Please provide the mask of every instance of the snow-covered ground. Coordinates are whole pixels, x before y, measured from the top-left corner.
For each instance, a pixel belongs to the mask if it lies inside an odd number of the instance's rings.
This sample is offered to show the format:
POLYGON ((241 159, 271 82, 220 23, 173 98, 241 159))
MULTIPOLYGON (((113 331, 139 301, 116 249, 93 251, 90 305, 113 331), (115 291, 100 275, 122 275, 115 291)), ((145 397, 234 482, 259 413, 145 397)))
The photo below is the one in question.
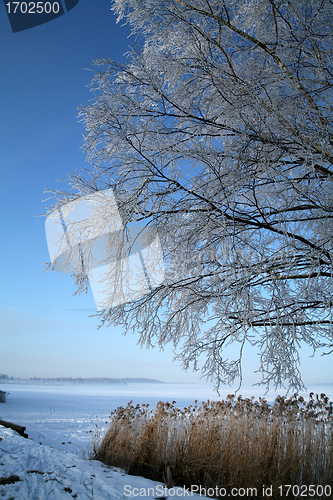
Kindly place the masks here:
MULTIPOLYGON (((166 490, 163 484, 140 477, 126 475, 119 469, 110 468, 97 461, 89 461, 71 453, 64 452, 48 446, 42 445, 30 439, 25 439, 10 429, 0 426, 0 483, 6 478, 9 484, 0 484, 0 495, 4 500, 23 500, 27 499, 36 500, 62 500, 76 498, 80 500, 102 500, 147 497, 155 498, 164 496, 183 497, 189 495, 181 488, 175 488, 166 490)), ((199 497, 196 493, 192 497, 199 497)))
MULTIPOLYGON (((0 404, 0 419, 25 426, 30 439, 25 439, 12 430, 0 426, 0 478, 12 478, 12 483, 0 484, 0 497, 6 500, 44 499, 51 500, 76 498, 80 500, 88 499, 101 500, 152 497, 150 498, 188 496, 190 492, 184 492, 183 485, 166 492, 163 485, 140 477, 128 476, 118 469, 110 468, 96 461, 89 461, 87 453, 96 424, 103 432, 110 412, 119 406, 125 406, 132 399, 134 404, 149 403, 153 408, 158 401, 176 401, 179 407, 188 406, 197 398, 199 402, 218 398, 217 394, 208 386, 168 384, 130 384, 126 386, 83 385, 61 386, 10 384, 1 384, 0 389, 10 393, 6 403, 0 404)), ((332 386, 317 388, 317 392, 324 392, 332 399, 332 386)), ((244 397, 260 394, 251 388, 240 391, 244 397)), ((275 397, 273 393, 265 396, 268 401, 273 401, 275 397)), ((221 396, 225 397, 231 390, 227 388, 221 396)))

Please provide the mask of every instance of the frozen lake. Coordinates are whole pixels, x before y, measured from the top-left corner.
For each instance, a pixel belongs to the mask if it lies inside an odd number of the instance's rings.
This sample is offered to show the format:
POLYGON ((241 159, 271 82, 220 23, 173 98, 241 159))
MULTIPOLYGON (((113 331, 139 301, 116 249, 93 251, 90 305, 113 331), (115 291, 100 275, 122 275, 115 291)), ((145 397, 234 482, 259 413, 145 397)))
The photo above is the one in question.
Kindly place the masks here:
MULTIPOLYGON (((143 384, 133 383, 126 385, 83 384, 63 385, 37 385, 14 383, 2 383, 0 389, 10 393, 5 404, 0 404, 0 419, 26 426, 26 431, 30 438, 39 443, 61 450, 86 456, 87 447, 90 442, 90 431, 94 432, 96 422, 103 430, 111 411, 120 406, 126 406, 131 399, 134 405, 147 403, 153 408, 158 401, 176 401, 178 408, 193 404, 196 398, 200 404, 202 401, 223 399, 234 390, 229 387, 223 387, 219 398, 212 385, 202 384, 143 384)), ((263 389, 251 387, 244 387, 239 392, 243 397, 258 396, 265 397, 268 402, 273 402, 277 394, 284 394, 283 391, 271 392, 265 396, 263 389)), ((309 387, 309 392, 301 394, 307 399, 310 391, 319 393, 324 392, 332 401, 333 397, 333 385, 309 387)))
POLYGON ((178 406, 186 406, 193 403, 196 398, 200 400, 216 399, 217 395, 209 386, 202 386, 170 384, 143 384, 113 385, 91 384, 55 385, 8 384, 1 384, 1 389, 9 393, 6 403, 0 405, 0 419, 26 426, 26 431, 30 438, 43 444, 74 453, 79 453, 85 451, 90 441, 89 430, 95 430, 95 423, 104 427, 110 412, 120 406, 126 406, 132 399, 134 404, 149 403, 153 408, 158 401, 176 400, 178 406))

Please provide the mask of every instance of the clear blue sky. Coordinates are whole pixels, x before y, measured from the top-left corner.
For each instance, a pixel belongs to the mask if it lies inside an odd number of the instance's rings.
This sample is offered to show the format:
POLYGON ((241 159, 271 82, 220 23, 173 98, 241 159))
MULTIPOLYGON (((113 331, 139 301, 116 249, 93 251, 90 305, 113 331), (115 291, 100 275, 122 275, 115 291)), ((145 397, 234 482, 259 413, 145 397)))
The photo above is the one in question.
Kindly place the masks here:
MULTIPOLYGON (((98 319, 87 317, 95 311, 92 293, 73 297, 74 287, 70 276, 54 272, 42 273, 49 258, 45 234, 45 219, 36 215, 43 214, 51 202, 41 203, 45 197, 44 188, 62 188, 55 179, 66 179, 68 172, 88 165, 81 149, 84 127, 77 119, 77 107, 93 98, 87 87, 93 74, 83 68, 92 68, 92 60, 107 55, 118 61, 125 60, 123 55, 134 40, 128 38, 129 28, 120 26, 111 10, 109 0, 80 0, 77 6, 65 15, 47 24, 12 34, 4 4, 0 3, 0 41, 1 45, 0 96, 0 165, 1 243, 0 248, 1 282, 0 321, 0 373, 23 377, 37 376, 108 377, 148 377, 171 381, 200 382, 200 375, 181 371, 180 365, 172 362, 173 355, 171 348, 162 353, 157 350, 143 350, 136 345, 137 337, 130 334, 124 338, 121 330, 110 327, 97 329, 98 319)), ((303 357, 304 382, 332 382, 332 357, 310 359, 306 350, 303 357)), ((256 353, 251 351, 246 358, 244 383, 252 383, 259 378, 251 375, 258 363, 256 353)))

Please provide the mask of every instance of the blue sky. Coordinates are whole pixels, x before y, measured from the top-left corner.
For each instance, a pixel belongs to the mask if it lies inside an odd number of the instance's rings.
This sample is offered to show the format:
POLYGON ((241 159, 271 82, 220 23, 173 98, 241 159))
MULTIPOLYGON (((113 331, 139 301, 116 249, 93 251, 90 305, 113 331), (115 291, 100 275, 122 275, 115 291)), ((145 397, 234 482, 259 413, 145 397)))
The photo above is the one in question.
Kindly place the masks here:
MULTIPOLYGON (((92 98, 87 85, 92 78, 92 60, 107 55, 118 61, 125 60, 123 55, 134 42, 129 36, 128 27, 117 24, 108 0, 80 0, 77 6, 65 15, 41 26, 12 34, 4 4, 0 3, 0 41, 1 45, 0 100, 0 165, 1 243, 0 247, 1 277, 0 325, 0 373, 23 377, 37 376, 108 377, 149 377, 169 381, 200 382, 200 374, 182 371, 179 364, 172 363, 173 353, 171 347, 162 353, 158 349, 146 350, 136 345, 137 336, 130 334, 124 338, 122 330, 111 327, 97 329, 98 319, 89 317, 94 311, 95 305, 91 291, 86 295, 73 296, 74 286, 70 276, 55 272, 42 272, 49 258, 45 234, 45 217, 39 217, 52 202, 42 203, 45 188, 61 188, 62 184, 56 183, 56 179, 66 179, 68 172, 88 165, 81 149, 84 127, 77 119, 77 107, 92 98)), ((331 358, 308 359, 309 352, 304 350, 303 371, 305 383, 332 382, 331 358)), ((247 351, 244 383, 253 383, 259 379, 251 374, 259 362, 255 351, 247 351)))

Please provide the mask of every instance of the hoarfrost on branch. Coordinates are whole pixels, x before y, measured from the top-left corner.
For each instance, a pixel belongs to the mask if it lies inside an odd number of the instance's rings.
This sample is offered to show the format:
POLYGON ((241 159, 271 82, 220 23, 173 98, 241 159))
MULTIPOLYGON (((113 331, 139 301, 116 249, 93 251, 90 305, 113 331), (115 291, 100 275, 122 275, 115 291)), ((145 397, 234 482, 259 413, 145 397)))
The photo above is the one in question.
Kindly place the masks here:
MULTIPOLYGON (((258 347, 263 384, 301 389, 303 385, 299 368, 299 350, 303 343, 327 353, 332 350, 332 261, 333 211, 332 66, 333 6, 330 0, 217 0, 115 0, 112 6, 120 21, 129 23, 142 44, 142 48, 130 50, 127 64, 120 65, 107 58, 95 61, 97 68, 91 85, 94 101, 82 107, 79 114, 86 127, 84 149, 93 167, 71 175, 72 194, 57 192, 57 207, 78 197, 112 187, 124 225, 135 221, 156 228, 163 248, 165 281, 140 299, 101 312, 102 324, 122 324, 140 334, 140 343, 148 345, 173 343, 185 369, 204 358, 203 374, 219 383, 230 383, 241 377, 242 352, 247 341, 258 347), (239 358, 228 360, 228 346, 239 344, 239 358)), ((86 284, 78 266, 75 277, 79 292, 86 284)))

